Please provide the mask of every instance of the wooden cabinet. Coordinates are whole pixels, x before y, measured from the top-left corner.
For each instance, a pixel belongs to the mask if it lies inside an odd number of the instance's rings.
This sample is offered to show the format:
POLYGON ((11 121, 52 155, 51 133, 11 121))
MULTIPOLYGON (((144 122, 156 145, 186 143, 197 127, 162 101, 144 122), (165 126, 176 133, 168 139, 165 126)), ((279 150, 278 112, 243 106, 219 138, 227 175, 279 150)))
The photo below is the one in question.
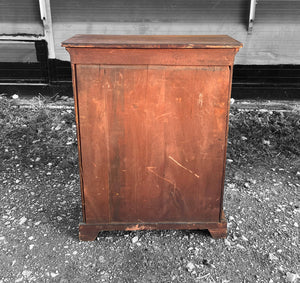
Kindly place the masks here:
POLYGON ((230 99, 232 71, 235 54, 242 44, 227 36, 120 36, 98 35, 77 35, 63 42, 71 57, 77 128, 83 213, 83 222, 79 228, 81 240, 94 240, 100 230, 190 229, 208 229, 214 238, 226 237, 226 222, 222 208, 226 153, 229 103, 230 99))

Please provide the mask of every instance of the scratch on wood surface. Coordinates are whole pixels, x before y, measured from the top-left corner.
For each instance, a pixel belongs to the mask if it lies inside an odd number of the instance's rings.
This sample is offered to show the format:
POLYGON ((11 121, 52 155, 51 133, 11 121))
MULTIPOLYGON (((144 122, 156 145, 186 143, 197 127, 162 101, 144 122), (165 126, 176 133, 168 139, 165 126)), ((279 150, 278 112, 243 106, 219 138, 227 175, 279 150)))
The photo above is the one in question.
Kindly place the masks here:
POLYGON ((172 114, 172 112, 168 112, 163 114, 162 114, 156 117, 158 119, 159 119, 172 114))
POLYGON ((174 183, 171 181, 159 175, 153 170, 156 167, 147 167, 148 171, 150 172, 160 179, 165 181, 173 186, 172 191, 171 189, 170 194, 173 200, 174 204, 177 208, 177 209, 182 210, 182 213, 184 213, 185 207, 186 206, 185 203, 180 194, 180 190, 181 189, 177 188, 176 183, 174 183))
MULTIPOLYGON (((125 231, 133 231, 144 230, 148 228, 146 226, 138 224, 135 225, 131 226, 130 226, 126 228, 125 227, 125 231)), ((151 227, 150 227, 147 229, 151 229, 151 227)))
POLYGON ((201 106, 202 108, 203 102, 203 97, 202 93, 199 93, 198 102, 199 106, 201 106))
POLYGON ((153 170, 155 167, 147 167, 148 171, 155 175, 157 177, 167 182, 176 188, 176 184, 175 184, 171 181, 163 177, 158 174, 153 170))
POLYGON ((173 162, 179 166, 192 174, 197 178, 201 178, 200 177, 199 175, 195 173, 191 170, 185 167, 173 158, 174 157, 169 156, 167 157, 173 161, 173 162))

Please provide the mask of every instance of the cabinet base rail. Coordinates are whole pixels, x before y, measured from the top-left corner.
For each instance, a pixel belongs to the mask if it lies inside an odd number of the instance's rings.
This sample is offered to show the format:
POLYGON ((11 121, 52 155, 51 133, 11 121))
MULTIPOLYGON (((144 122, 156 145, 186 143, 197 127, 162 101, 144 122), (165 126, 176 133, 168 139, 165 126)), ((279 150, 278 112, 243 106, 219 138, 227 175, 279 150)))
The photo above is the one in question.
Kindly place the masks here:
POLYGON ((217 239, 226 238, 227 234, 227 222, 224 216, 220 222, 159 222, 143 223, 145 222, 137 223, 108 223, 102 224, 95 223, 91 224, 85 223, 80 223, 79 228, 79 239, 83 241, 92 241, 96 239, 100 231, 130 231, 153 230, 208 230, 212 237, 212 238, 217 239))

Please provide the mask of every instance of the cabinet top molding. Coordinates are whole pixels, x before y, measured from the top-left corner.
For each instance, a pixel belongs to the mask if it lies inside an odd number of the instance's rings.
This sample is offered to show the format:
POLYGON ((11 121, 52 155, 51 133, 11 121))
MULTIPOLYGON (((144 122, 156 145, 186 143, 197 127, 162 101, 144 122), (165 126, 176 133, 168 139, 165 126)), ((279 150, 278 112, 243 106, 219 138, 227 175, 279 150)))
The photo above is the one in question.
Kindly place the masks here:
POLYGON ((99 48, 104 48, 137 49, 206 49, 233 48, 238 49, 244 46, 240 42, 226 35, 104 35, 82 34, 78 34, 61 43, 63 47, 68 47, 99 48))

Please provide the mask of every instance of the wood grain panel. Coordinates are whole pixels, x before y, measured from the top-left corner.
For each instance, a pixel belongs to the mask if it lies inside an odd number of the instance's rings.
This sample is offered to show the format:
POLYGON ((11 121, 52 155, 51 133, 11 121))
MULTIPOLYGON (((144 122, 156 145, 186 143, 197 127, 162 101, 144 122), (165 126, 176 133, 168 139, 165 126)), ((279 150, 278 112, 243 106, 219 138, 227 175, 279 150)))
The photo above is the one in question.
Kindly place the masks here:
POLYGON ((109 36, 105 38, 111 46, 107 49, 102 36, 89 37, 89 41, 78 48, 78 38, 73 42, 64 43, 71 55, 73 72, 80 159, 80 168, 84 219, 84 223, 80 224, 80 240, 94 240, 100 230, 112 230, 116 229, 135 230, 175 228, 208 229, 213 237, 222 238, 226 236, 226 225, 222 205, 226 152, 229 99, 231 89, 232 67, 234 56, 240 46, 231 48, 225 47, 228 41, 224 39, 224 46, 213 37, 198 37, 188 45, 185 37, 147 37, 109 36), (210 47, 207 43, 208 38, 214 40, 216 45, 210 47))
POLYGON ((109 212, 109 176, 108 147, 108 123, 107 98, 105 93, 101 92, 100 69, 96 64, 92 66, 76 65, 78 110, 80 129, 80 144, 82 172, 82 180, 85 208, 86 223, 94 223, 109 222, 110 217, 109 212))
POLYGON ((140 48, 145 49, 157 49, 155 48, 164 49, 176 49, 211 48, 215 49, 222 48, 238 48, 242 47, 242 44, 234 39, 226 35, 104 35, 98 34, 94 35, 88 34, 78 34, 62 42, 62 46, 67 47, 82 47, 86 48, 91 47, 99 48, 136 49, 140 48))
POLYGON ((193 221, 219 221, 221 188, 224 165, 224 150, 226 123, 226 108, 228 96, 229 67, 177 67, 155 66, 78 66, 80 79, 78 91, 80 106, 79 112, 81 127, 85 131, 82 135, 83 168, 88 168, 83 171, 84 188, 90 191, 85 195, 87 222, 95 218, 106 220, 105 209, 110 206, 110 222, 118 222, 193 221), (82 83, 82 77, 89 76, 88 80, 82 83), (93 105, 93 109, 87 105, 88 101, 93 105))
POLYGON ((136 191, 138 187, 141 187, 143 179, 143 171, 141 165, 143 153, 145 152, 145 138, 143 132, 144 111, 140 107, 140 102, 143 102, 143 92, 140 91, 146 88, 147 79, 147 72, 139 67, 135 68, 118 66, 114 67, 106 67, 102 66, 103 70, 101 73, 103 83, 101 91, 107 97, 108 105, 108 122, 110 169, 109 181, 110 187, 110 205, 112 221, 136 221, 137 216, 136 209, 136 191))
POLYGON ((75 64, 107 64, 114 65, 118 64, 131 65, 173 65, 171 66, 180 65, 192 66, 207 65, 229 65, 234 59, 234 57, 238 49, 218 49, 216 48, 212 50, 208 49, 111 49, 85 48, 67 47, 68 52, 70 53, 72 62, 75 64), (212 52, 214 52, 214 56, 212 56, 212 52))
POLYGON ((223 167, 226 121, 226 108, 228 97, 228 85, 229 71, 228 67, 203 67, 195 68, 177 67, 169 70, 166 79, 166 95, 167 107, 166 112, 172 112, 165 131, 167 163, 165 173, 166 178, 172 180, 176 187, 177 194, 182 196, 181 201, 181 211, 177 210, 178 221, 183 220, 182 217, 193 221, 218 220, 220 209, 220 199, 223 167))

